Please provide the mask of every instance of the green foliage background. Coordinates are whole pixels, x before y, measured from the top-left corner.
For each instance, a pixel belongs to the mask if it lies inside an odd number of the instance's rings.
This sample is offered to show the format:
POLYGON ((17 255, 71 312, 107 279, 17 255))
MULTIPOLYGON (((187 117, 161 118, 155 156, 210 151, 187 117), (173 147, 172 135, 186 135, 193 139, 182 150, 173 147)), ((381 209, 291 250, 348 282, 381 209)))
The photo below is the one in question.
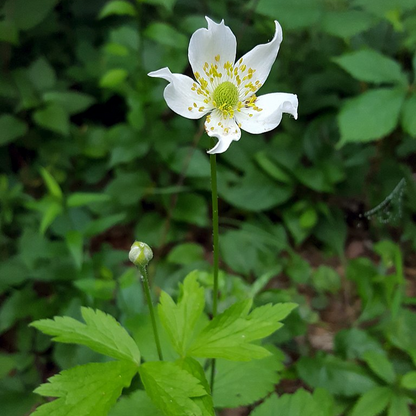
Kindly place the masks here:
MULTIPOLYGON (((256 137, 243 132, 241 140, 218 157, 222 269, 220 309, 249 295, 258 306, 271 301, 291 301, 301 304, 271 341, 282 348, 280 377, 276 376, 279 364, 271 366, 274 373, 263 375, 261 366, 249 370, 268 385, 259 392, 246 391, 247 400, 241 399, 231 380, 241 380, 243 367, 221 368, 223 392, 217 394, 219 407, 249 406, 276 387, 278 394, 293 392, 285 385, 307 386, 313 394, 300 390, 294 396, 271 396, 251 414, 266 415, 269 408, 288 409, 292 400, 299 400, 310 410, 320 403, 329 415, 344 414, 371 416, 384 411, 389 415, 409 415, 415 402, 415 289, 416 207, 414 174, 416 141, 416 0, 290 0, 227 1, 151 0, 144 1, 8 0, 0 2, 0 381, 0 407, 7 416, 28 415, 42 399, 30 391, 59 370, 104 359, 82 347, 52 344, 49 338, 28 327, 31 321, 64 314, 78 318, 80 305, 103 309, 122 321, 135 336, 145 357, 153 354, 151 345, 140 345, 149 333, 142 292, 135 270, 126 262, 127 251, 135 238, 150 244, 156 255, 149 269, 155 287, 176 295, 178 284, 190 270, 201 269, 200 280, 209 290, 211 249, 209 160, 205 150, 211 147, 200 123, 174 115, 163 101, 164 81, 147 78, 147 72, 167 66, 174 72, 190 74, 187 57, 188 39, 197 28, 206 27, 205 14, 216 21, 224 20, 237 36, 238 56, 273 37, 275 18, 283 27, 284 39, 276 62, 261 94, 276 91, 296 93, 299 98, 299 120, 287 116, 275 131, 256 137), (392 194, 391 212, 369 218, 362 215, 384 200, 392 194), (390 194, 403 177, 407 181, 402 193, 390 194), (315 340, 329 339, 329 345, 315 340)), ((140 393, 125 399, 135 403, 140 393)))

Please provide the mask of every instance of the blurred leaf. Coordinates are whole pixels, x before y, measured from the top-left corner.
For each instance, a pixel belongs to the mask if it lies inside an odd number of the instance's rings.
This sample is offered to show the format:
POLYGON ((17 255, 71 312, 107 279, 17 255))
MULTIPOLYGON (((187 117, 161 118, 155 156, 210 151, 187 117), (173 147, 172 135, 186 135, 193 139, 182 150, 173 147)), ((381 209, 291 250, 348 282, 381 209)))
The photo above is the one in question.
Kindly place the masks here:
POLYGON ((221 408, 233 408, 241 406, 246 406, 255 402, 264 397, 274 390, 275 385, 279 382, 280 378, 278 371, 281 371, 284 367, 282 363, 284 356, 282 352, 274 348, 272 350, 273 355, 259 360, 255 360, 248 362, 236 362, 219 359, 216 365, 215 386, 213 395, 215 406, 221 408), (240 382, 244 379, 244 383, 240 382))
POLYGON ((403 107, 401 123, 403 128, 407 133, 413 137, 416 137, 416 116, 415 118, 416 110, 416 94, 413 94, 405 100, 403 107))
POLYGON ((363 394, 377 386, 377 384, 359 365, 344 361, 334 356, 328 356, 323 358, 317 357, 312 358, 308 357, 302 357, 297 363, 297 369, 300 377, 312 388, 321 387, 327 389, 331 394, 338 395, 349 397, 363 394))
POLYGON ((8 143, 13 141, 18 138, 25 135, 27 131, 27 124, 14 116, 10 114, 2 114, 0 117, 0 146, 8 143))
POLYGON ((33 118, 36 123, 40 126, 48 130, 67 136, 70 128, 69 115, 64 109, 64 108, 57 104, 53 103, 47 105, 43 108, 38 110, 33 113, 33 118))
POLYGON ((388 416, 411 416, 410 410, 408 404, 409 400, 407 396, 401 395, 392 395, 391 400, 388 411, 388 416))
POLYGON ((108 416, 132 416, 132 414, 135 414, 143 416, 165 416, 160 410, 156 408, 145 391, 141 390, 137 390, 128 396, 122 396, 115 405, 110 411, 108 416))
POLYGON ((124 69, 112 69, 108 71, 101 77, 99 84, 101 87, 106 88, 111 88, 116 86, 123 82, 127 77, 128 76, 128 72, 124 69))
POLYGON ((374 50, 366 49, 346 54, 335 58, 334 61, 355 78, 361 81, 371 82, 379 84, 384 83, 393 83, 406 84, 406 78, 402 72, 399 64, 392 59, 374 50))
POLYGON ((168 162, 171 169, 175 172, 179 174, 184 172, 186 177, 206 178, 210 177, 210 165, 208 156, 199 149, 195 149, 190 147, 181 147, 173 152, 168 162))
POLYGON ((83 261, 83 238, 81 233, 75 230, 68 232, 65 237, 66 243, 69 250, 73 258, 78 269, 80 269, 82 265, 83 261))
POLYGON ((389 11, 395 10, 402 11, 414 8, 416 7, 413 0, 354 0, 353 4, 357 6, 361 6, 363 9, 373 13, 381 17, 385 17, 389 11))
POLYGON ((336 293, 340 290, 341 286, 341 280, 339 275, 333 268, 323 265, 321 265, 314 271, 312 276, 313 286, 317 289, 321 291, 326 291, 332 293, 336 293))
POLYGON ((34 61, 28 69, 28 76, 34 86, 40 91, 47 90, 54 87, 57 81, 57 79, 55 71, 49 62, 45 58, 41 57, 34 61))
POLYGON ((10 43, 14 45, 17 45, 19 41, 19 33, 18 29, 13 21, 9 20, 2 20, 4 21, 0 21, 0 41, 10 43))
POLYGON ((204 256, 204 248, 200 245, 196 243, 183 243, 185 244, 180 244, 174 247, 169 253, 167 257, 167 261, 176 264, 189 264, 193 263, 197 261, 203 260, 204 256))
POLYGON ((173 11, 172 10, 177 0, 136 0, 145 3, 154 5, 163 6, 169 11, 173 11))
POLYGON ((338 118, 341 134, 341 144, 352 142, 364 142, 382 138, 386 136, 393 131, 397 124, 401 107, 405 97, 405 92, 399 89, 375 89, 362 94, 357 97, 350 99, 345 103, 340 112, 338 118))
POLYGON ((416 371, 410 371, 403 376, 401 380, 401 386, 407 389, 412 390, 416 390, 416 371))
POLYGON ((45 183, 50 194, 58 200, 61 201, 63 198, 63 194, 61 189, 58 183, 55 179, 45 168, 41 167, 40 172, 45 183))
POLYGON ((119 224, 121 222, 125 219, 126 215, 123 211, 122 213, 110 215, 94 220, 87 225, 89 226, 85 229, 84 234, 85 236, 90 237, 101 233, 115 225, 119 224))
POLYGON ((108 195, 103 193, 89 193, 78 192, 70 194, 67 200, 67 207, 77 207, 87 205, 96 202, 105 202, 110 199, 108 195))
POLYGON ((85 110, 91 106, 95 102, 95 98, 89 95, 79 92, 74 91, 70 91, 60 92, 54 91, 52 92, 48 92, 43 95, 43 99, 47 102, 51 102, 55 103, 59 105, 71 115, 79 113, 85 110))
POLYGON ((13 18, 18 28, 22 30, 27 30, 36 26, 44 20, 55 6, 59 0, 31 0, 29 3, 25 0, 8 0, 5 5, 6 14, 13 18))
POLYGON ((53 200, 48 203, 45 210, 42 213, 42 218, 39 229, 42 235, 43 234, 44 234, 49 227, 56 218, 63 212, 63 208, 61 204, 53 200))
POLYGON ((366 362, 372 371, 388 384, 393 384, 396 378, 396 375, 392 364, 387 358, 385 353, 381 353, 376 351, 369 350, 363 353, 363 358, 366 362))
POLYGON ((322 21, 322 30, 332 35, 341 37, 342 38, 350 38, 362 32, 367 30, 375 23, 375 19, 367 13, 357 10, 344 10, 342 11, 328 11, 324 13, 322 21))
POLYGON ((73 283, 78 289, 87 294, 91 296, 95 299, 112 300, 116 289, 116 282, 113 280, 107 280, 91 278, 86 278, 84 279, 78 279, 73 283))
POLYGON ((367 416, 376 416, 380 414, 387 406, 393 394, 393 393, 389 388, 385 387, 375 387, 362 395, 358 400, 351 413, 351 416, 361 416, 365 414, 367 416))
POLYGON ((208 210, 207 201, 201 196, 197 194, 180 194, 178 196, 177 203, 174 209, 172 214, 172 218, 176 220, 200 226, 206 226, 208 218, 208 210))
POLYGON ((259 152, 255 154, 255 159, 258 164, 264 171, 266 173, 272 178, 278 181, 285 183, 292 183, 291 177, 286 173, 284 169, 283 169, 272 161, 268 156, 266 152, 259 152))
POLYGON ((100 20, 101 19, 110 15, 125 15, 136 16, 136 11, 132 4, 126 1, 118 0, 114 0, 107 3, 102 9, 99 15, 100 20))
POLYGON ((152 23, 145 29, 144 33, 147 37, 162 45, 184 50, 188 47, 188 38, 172 26, 165 23, 152 23))

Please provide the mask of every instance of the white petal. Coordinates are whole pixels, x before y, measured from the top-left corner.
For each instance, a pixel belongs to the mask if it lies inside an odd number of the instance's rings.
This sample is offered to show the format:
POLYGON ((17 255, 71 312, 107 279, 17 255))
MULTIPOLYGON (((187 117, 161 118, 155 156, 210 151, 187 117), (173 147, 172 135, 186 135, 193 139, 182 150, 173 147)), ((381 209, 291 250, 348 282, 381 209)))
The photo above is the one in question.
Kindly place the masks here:
POLYGON ((188 119, 198 119, 212 110, 212 105, 208 105, 203 101, 203 97, 199 95, 191 89, 196 82, 189 77, 181 74, 174 74, 167 68, 162 68, 162 69, 148 73, 148 76, 162 78, 170 82, 169 83, 164 90, 164 97, 168 106, 176 113, 188 119))
POLYGON ((221 113, 217 111, 213 111, 207 118, 205 124, 205 128, 207 133, 210 137, 214 137, 218 138, 217 144, 210 150, 207 152, 210 154, 222 153, 227 150, 230 145, 232 141, 238 141, 241 136, 241 131, 233 118, 229 118, 225 119, 222 117, 221 113))
POLYGON ((276 59, 283 37, 282 33, 282 29, 279 23, 275 20, 275 33, 273 38, 269 43, 256 46, 256 47, 242 57, 236 64, 240 69, 245 66, 245 71, 239 71, 239 77, 243 80, 241 85, 243 86, 250 82, 255 86, 255 90, 251 90, 248 88, 240 88, 240 99, 248 98, 262 86, 266 80, 273 64, 276 59), (251 78, 248 78, 245 82, 243 79, 250 74, 249 69, 255 70, 251 78))
POLYGON ((204 72, 204 67, 205 63, 217 65, 219 72, 224 72, 224 63, 229 62, 233 65, 235 60, 236 52, 236 39, 229 27, 225 25, 223 19, 219 25, 207 17, 208 29, 202 28, 195 31, 191 38, 189 46, 188 55, 190 64, 194 73, 198 73, 208 81, 208 78, 204 72))
POLYGON ((257 111, 252 108, 243 107, 240 111, 235 112, 235 117, 241 128, 246 131, 253 134, 257 134, 269 131, 273 129, 281 123, 283 113, 289 113, 297 120, 298 99, 296 94, 282 93, 273 93, 269 94, 266 94, 257 98, 255 105, 263 111, 257 111))

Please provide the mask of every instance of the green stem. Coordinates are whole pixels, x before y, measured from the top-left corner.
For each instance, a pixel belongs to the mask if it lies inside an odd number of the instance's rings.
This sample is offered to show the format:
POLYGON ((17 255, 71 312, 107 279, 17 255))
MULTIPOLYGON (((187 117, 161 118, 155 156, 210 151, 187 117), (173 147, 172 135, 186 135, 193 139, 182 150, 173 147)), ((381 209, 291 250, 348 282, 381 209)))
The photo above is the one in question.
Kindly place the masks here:
MULTIPOLYGON (((216 154, 210 155, 211 175, 212 203, 212 213, 213 235, 213 263, 214 268, 213 273, 213 294, 212 315, 213 319, 217 315, 218 295, 218 282, 219 260, 219 229, 218 206, 217 183, 216 154)), ((213 394, 216 362, 213 358, 211 365, 211 378, 210 382, 211 390, 211 394, 213 394)))
POLYGON ((141 278, 144 288, 144 290, 149 310, 152 324, 154 337, 157 349, 159 360, 163 361, 162 351, 158 334, 155 316, 153 307, 152 300, 149 283, 146 266, 138 266, 139 270, 141 274, 141 278))

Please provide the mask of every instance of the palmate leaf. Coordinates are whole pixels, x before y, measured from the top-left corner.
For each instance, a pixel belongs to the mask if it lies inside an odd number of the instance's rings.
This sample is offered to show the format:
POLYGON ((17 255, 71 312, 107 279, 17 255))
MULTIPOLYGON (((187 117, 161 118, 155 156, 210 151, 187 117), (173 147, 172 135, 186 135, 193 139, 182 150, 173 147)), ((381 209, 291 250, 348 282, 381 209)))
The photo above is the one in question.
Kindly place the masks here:
POLYGON ((45 319, 36 321, 29 324, 46 334, 54 336, 53 340, 58 342, 84 345, 97 352, 111 357, 117 359, 129 361, 137 365, 140 365, 140 352, 137 345, 124 328, 111 316, 99 310, 82 307, 81 311, 85 324, 70 317, 56 317, 53 319, 45 319))
POLYGON ((203 288, 198 284, 197 279, 198 272, 194 271, 188 275, 185 279, 181 289, 181 294, 176 305, 172 298, 166 292, 162 292, 158 309, 160 320, 164 327, 174 348, 180 356, 185 356, 186 349, 193 334, 195 326, 203 311, 205 304, 203 288))
POLYGON ((141 379, 147 393, 152 400, 154 404, 162 410, 165 416, 214 416, 213 410, 209 411, 205 406, 201 406, 201 399, 208 395, 207 389, 201 384, 200 380, 191 373, 183 362, 149 362, 140 366, 139 371, 141 379))
POLYGON ((124 361, 114 361, 116 362, 98 363, 92 363, 66 370, 55 376, 49 379, 49 383, 43 384, 34 391, 43 396, 57 397, 58 399, 40 406, 32 415, 37 416, 107 416, 109 409, 113 406, 117 399, 121 394, 123 388, 129 386, 134 375, 137 371, 138 367, 130 362, 124 361))
POLYGON ((275 305, 269 304, 255 309, 249 315, 249 311, 252 305, 252 300, 248 299, 234 304, 221 314, 216 317, 202 330, 193 343, 187 353, 188 355, 193 356, 211 358, 223 358, 238 361, 249 361, 253 359, 260 359, 269 356, 270 352, 261 346, 250 343, 268 336, 281 327, 283 324, 279 321, 285 318, 297 305, 292 303, 277 304, 275 305))

